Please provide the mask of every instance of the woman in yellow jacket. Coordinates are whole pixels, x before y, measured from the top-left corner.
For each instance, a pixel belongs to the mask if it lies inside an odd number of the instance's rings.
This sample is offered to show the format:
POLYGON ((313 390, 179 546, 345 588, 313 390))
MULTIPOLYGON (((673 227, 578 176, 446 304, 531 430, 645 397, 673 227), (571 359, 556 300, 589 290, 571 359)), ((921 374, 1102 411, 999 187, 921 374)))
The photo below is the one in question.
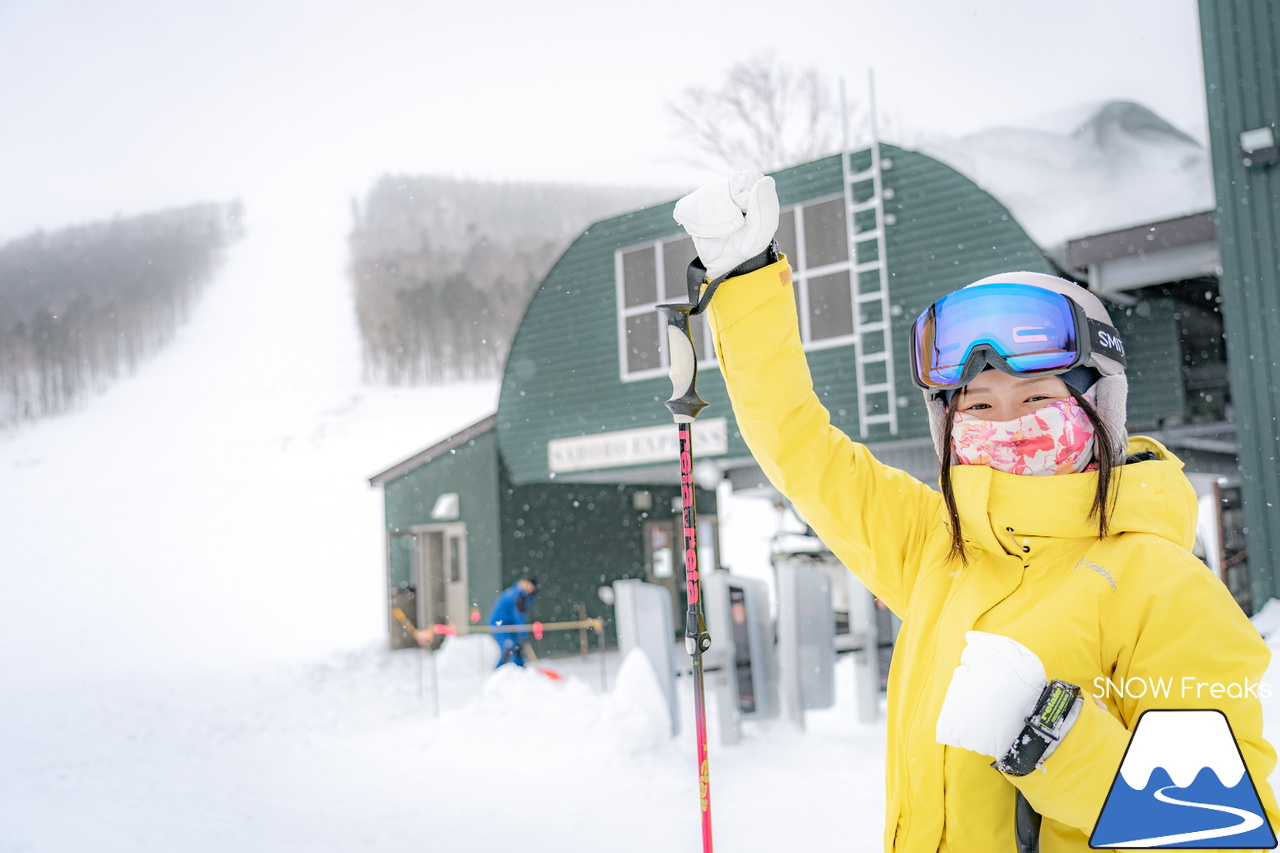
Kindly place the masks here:
POLYGON ((1153 439, 1126 436, 1124 348, 1100 300, 1072 282, 1032 272, 995 276, 946 296, 923 313, 913 329, 912 370, 925 395, 941 466, 941 493, 878 460, 836 428, 816 396, 802 349, 789 267, 772 242, 779 210, 773 179, 748 171, 705 186, 678 202, 674 215, 692 237, 714 292, 707 311, 738 426, 762 469, 842 562, 903 620, 888 682, 886 851, 1085 851, 1139 718, 1148 709, 1216 709, 1226 715, 1268 820, 1258 832, 1269 834, 1278 812, 1268 781, 1277 754, 1261 734, 1269 649, 1221 583, 1190 552, 1198 503, 1178 459, 1153 439))

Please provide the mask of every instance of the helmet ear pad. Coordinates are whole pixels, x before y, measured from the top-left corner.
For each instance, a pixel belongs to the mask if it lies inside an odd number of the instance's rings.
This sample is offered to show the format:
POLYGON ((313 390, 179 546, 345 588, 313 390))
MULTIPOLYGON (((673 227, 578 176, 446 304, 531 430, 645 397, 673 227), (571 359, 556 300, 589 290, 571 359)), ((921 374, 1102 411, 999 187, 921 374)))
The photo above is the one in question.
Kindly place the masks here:
MULTIPOLYGON (((1086 393, 1091 397, 1099 418, 1112 440, 1112 449, 1118 464, 1122 464, 1128 445, 1128 435, 1126 426, 1128 383, 1124 373, 1101 376, 1086 393)), ((936 392, 924 392, 930 430, 937 458, 941 461, 947 444, 949 426, 946 422, 947 396, 936 392)), ((947 464, 958 464, 953 455, 947 464)))
POLYGON ((1111 437, 1113 444, 1112 448, 1115 454, 1116 464, 1123 464, 1128 445, 1127 420, 1127 406, 1128 384, 1126 375, 1122 372, 1103 376, 1091 388, 1094 406, 1102 423, 1111 437))

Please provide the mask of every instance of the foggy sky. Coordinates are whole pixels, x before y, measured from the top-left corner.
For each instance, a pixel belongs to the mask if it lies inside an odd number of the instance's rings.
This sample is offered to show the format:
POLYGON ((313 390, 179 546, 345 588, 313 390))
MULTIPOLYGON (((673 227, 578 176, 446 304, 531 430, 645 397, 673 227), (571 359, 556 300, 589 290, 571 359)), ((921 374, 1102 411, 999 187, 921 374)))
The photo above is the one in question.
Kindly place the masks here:
POLYGON ((205 200, 287 205, 314 199, 339 200, 362 193, 376 175, 393 171, 479 178, 657 185, 682 190, 714 176, 681 164, 665 104, 691 85, 715 86, 730 63, 772 50, 789 67, 816 66, 832 78, 844 78, 851 98, 865 99, 868 67, 874 67, 881 114, 926 134, 956 135, 1088 101, 1117 98, 1138 100, 1201 140, 1206 136, 1196 6, 1187 0, 1078 0, 1067 5, 1021 0, 922 0, 894 3, 872 0, 706 3, 658 0, 623 10, 584 3, 481 2, 212 0, 117 0, 0 0, 0 240, 45 228, 205 200))

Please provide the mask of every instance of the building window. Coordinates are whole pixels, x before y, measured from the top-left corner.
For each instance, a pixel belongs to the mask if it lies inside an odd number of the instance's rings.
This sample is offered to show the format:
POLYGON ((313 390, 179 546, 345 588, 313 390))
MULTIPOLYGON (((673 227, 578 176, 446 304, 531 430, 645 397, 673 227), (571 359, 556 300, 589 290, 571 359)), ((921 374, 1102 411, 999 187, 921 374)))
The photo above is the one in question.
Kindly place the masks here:
MULTIPOLYGON (((854 338, 854 300, 845 197, 841 195, 787 208, 781 213, 776 240, 792 266, 802 339, 806 350, 851 343, 854 338)), ((636 245, 616 252, 615 260, 619 310, 620 374, 624 382, 665 375, 668 365, 664 331, 655 306, 667 302, 687 302, 686 268, 696 254, 691 239, 684 237, 636 245)), ((703 316, 692 317, 692 330, 701 366, 716 364, 709 329, 703 316)))
POLYGON ((854 297, 845 196, 840 196, 788 208, 781 216, 778 237, 779 243, 791 262, 802 340, 807 350, 851 343, 855 336, 854 297))
MULTIPOLYGON (((665 344, 667 335, 655 306, 665 303, 687 303, 687 267, 696 255, 691 238, 682 237, 673 239, 648 243, 618 251, 615 260, 620 309, 619 319, 621 376, 625 382, 666 374, 669 362, 665 344)), ((716 363, 705 316, 692 317, 691 326, 701 365, 716 363)))

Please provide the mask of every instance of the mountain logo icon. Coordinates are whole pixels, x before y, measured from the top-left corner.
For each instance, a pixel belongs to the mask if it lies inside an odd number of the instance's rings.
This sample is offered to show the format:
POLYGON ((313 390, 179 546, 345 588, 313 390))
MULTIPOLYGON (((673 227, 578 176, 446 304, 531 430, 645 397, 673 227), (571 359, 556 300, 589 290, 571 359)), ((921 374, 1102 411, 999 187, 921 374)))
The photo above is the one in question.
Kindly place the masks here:
POLYGON ((1158 848, 1273 849, 1278 845, 1225 714, 1217 710, 1150 710, 1142 713, 1088 843, 1091 848, 1153 849, 1158 848))

